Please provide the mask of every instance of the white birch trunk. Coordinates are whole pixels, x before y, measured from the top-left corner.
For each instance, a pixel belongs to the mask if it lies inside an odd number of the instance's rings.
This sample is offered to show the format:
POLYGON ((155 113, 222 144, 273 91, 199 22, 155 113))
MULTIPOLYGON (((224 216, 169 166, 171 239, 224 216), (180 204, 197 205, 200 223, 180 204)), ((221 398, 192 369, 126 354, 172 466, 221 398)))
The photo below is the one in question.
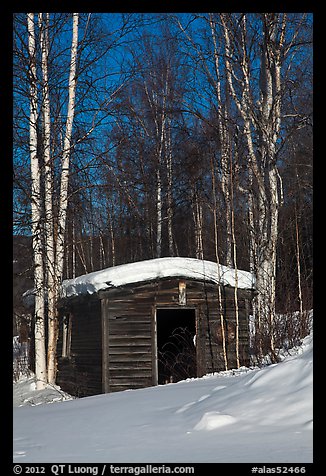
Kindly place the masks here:
POLYGON ((34 264, 35 312, 34 316, 35 322, 35 363, 36 385, 37 390, 45 389, 47 381, 45 334, 45 307, 44 284, 43 252, 42 235, 42 212, 41 189, 41 175, 39 163, 39 159, 37 155, 37 120, 38 116, 37 107, 38 102, 37 97, 36 47, 35 42, 34 13, 27 13, 28 40, 28 45, 30 64, 30 121, 29 125, 30 141, 31 181, 31 200, 32 222, 32 240, 34 264))
POLYGON ((275 325, 276 303, 276 263, 277 251, 278 229, 279 203, 278 192, 278 183, 276 167, 273 167, 269 173, 269 181, 271 201, 270 208, 271 206, 270 243, 270 270, 271 274, 270 291, 270 305, 271 309, 270 314, 270 342, 272 354, 275 355, 275 325))
POLYGON ((221 332, 223 355, 224 366, 225 370, 228 370, 228 361, 226 345, 225 322, 223 311, 222 298, 221 282, 220 271, 220 262, 218 248, 218 236, 217 213, 216 188, 215 173, 213 159, 211 159, 211 169, 212 185, 212 189, 214 204, 213 212, 214 226, 214 233, 215 255, 217 265, 218 283, 218 295, 219 311, 221 332))
POLYGON ((248 189, 247 193, 248 201, 248 215, 249 237, 249 271, 253 274, 255 274, 255 264, 256 260, 255 245, 255 232, 254 211, 254 207, 253 184, 253 177, 252 168, 249 167, 248 174, 248 189))
POLYGON ((111 250, 112 262, 112 266, 115 266, 116 261, 115 244, 115 238, 113 224, 113 210, 112 213, 109 211, 109 226, 111 242, 111 250))
POLYGON ((76 248, 79 258, 84 270, 84 273, 87 274, 88 272, 86 259, 83 242, 83 238, 82 233, 80 238, 79 245, 80 245, 79 248, 76 242, 76 248))
POLYGON ((70 160, 72 131, 75 107, 75 99, 77 79, 76 73, 77 69, 78 28, 79 13, 73 13, 72 41, 70 67, 68 89, 68 100, 66 124, 62 157, 61 179, 60 186, 60 196, 58 214, 58 220, 56 234, 56 250, 53 249, 53 256, 55 251, 54 269, 53 278, 53 297, 51 289, 51 298, 54 300, 53 313, 50 309, 49 320, 48 366, 48 382, 54 384, 56 379, 56 353, 58 333, 58 325, 57 318, 56 301, 59 294, 59 288, 63 277, 64 259, 66 222, 68 203, 69 165, 70 160))
POLYGON ((203 240, 203 210, 201 202, 200 203, 199 198, 196 203, 197 220, 198 228, 198 246, 197 250, 198 254, 198 259, 204 259, 203 240))
POLYGON ((158 95, 154 90, 150 95, 146 81, 144 84, 144 88, 147 98, 149 104, 153 114, 153 118, 155 126, 156 138, 157 139, 156 150, 157 167, 156 174, 156 216, 157 220, 156 227, 156 257, 161 257, 162 251, 162 227, 163 197, 162 172, 163 156, 166 133, 166 122, 167 118, 166 111, 166 103, 168 87, 168 75, 165 82, 165 91, 163 91, 162 103, 158 105, 158 95), (161 109, 161 114, 158 113, 161 109))
POLYGON ((159 155, 159 159, 157 167, 156 178, 157 183, 156 186, 157 186, 156 193, 157 194, 156 199, 157 213, 156 211, 157 219, 157 223, 156 232, 157 230, 156 239, 156 256, 157 258, 161 257, 162 237, 162 191, 161 172, 160 167, 161 169, 161 158, 159 155))
POLYGON ((104 233, 100 232, 99 237, 100 244, 99 249, 99 253, 100 269, 106 268, 107 266, 106 255, 104 243, 103 234, 104 233))
POLYGON ((296 256, 297 266, 298 288, 298 297, 299 301, 300 319, 302 319, 303 313, 303 307, 302 290, 301 279, 300 250, 299 233, 298 218, 297 213, 297 209, 295 206, 295 218, 296 240, 296 256))
POLYGON ((197 259, 204 259, 203 245, 202 228, 202 205, 200 201, 199 195, 195 185, 194 201, 193 208, 193 214, 195 233, 195 254, 197 259))
POLYGON ((233 267, 232 250, 232 234, 231 215, 229 183, 229 179, 228 174, 226 170, 226 165, 229 159, 228 154, 230 153, 227 151, 223 151, 221 158, 221 168, 222 172, 221 183, 222 192, 224 197, 225 211, 226 240, 226 247, 225 262, 226 266, 233 267))
POLYGON ((57 310, 56 311, 57 294, 58 290, 56 285, 55 274, 55 255, 54 232, 53 197, 53 190, 54 186, 53 181, 51 154, 51 134, 50 111, 49 85, 48 70, 48 56, 49 52, 48 33, 49 26, 48 21, 49 14, 47 13, 44 18, 42 13, 39 14, 40 42, 42 55, 41 62, 43 81, 42 114, 43 112, 43 145, 44 167, 44 180, 45 236, 46 250, 45 248, 46 266, 46 274, 47 278, 46 282, 47 296, 48 322, 47 371, 48 369, 48 383, 55 384, 56 362, 55 354, 56 344, 57 310))
POLYGON ((77 64, 78 42, 78 31, 79 13, 73 13, 73 22, 72 39, 71 52, 70 69, 68 89, 68 103, 66 125, 62 158, 61 180, 60 187, 60 198, 58 223, 57 246, 56 253, 57 269, 56 278, 60 286, 63 275, 64 252, 65 244, 66 218, 67 218, 68 198, 69 173, 71 149, 72 131, 75 109, 75 100, 77 80, 77 64))
POLYGON ((235 231, 234 206, 234 190, 233 169, 232 158, 230 155, 229 171, 230 169, 230 187, 231 185, 230 194, 231 222, 231 227, 233 250, 234 272, 235 277, 234 294, 235 318, 236 327, 235 332, 235 348, 236 362, 237 368, 240 368, 239 343, 239 316, 238 293, 238 276, 237 255, 237 251, 235 231))
POLYGON ((232 267, 233 263, 232 258, 232 235, 231 212, 231 200, 230 196, 231 184, 229 166, 231 147, 229 125, 228 100, 228 87, 226 82, 225 94, 223 99, 221 89, 222 88, 219 61, 218 42, 216 36, 216 26, 211 13, 210 16, 210 25, 214 51, 214 60, 216 79, 214 80, 214 84, 216 92, 217 104, 217 120, 219 133, 219 137, 221 149, 221 187, 224 200, 225 212, 225 222, 226 230, 225 243, 226 247, 225 264, 228 266, 232 267))
POLYGON ((70 277, 75 278, 76 276, 76 226, 74 218, 73 217, 72 226, 72 276, 70 277))
POLYGON ((163 159, 164 144, 165 140, 166 132, 165 133, 166 125, 166 117, 165 106, 166 98, 167 97, 163 96, 162 112, 161 116, 161 120, 160 125, 157 116, 155 120, 156 124, 157 136, 159 136, 158 153, 157 176, 157 229, 156 252, 156 256, 161 258, 162 248, 162 215, 163 205, 162 184, 161 171, 163 159), (160 136, 158 135, 160 130, 160 136))
POLYGON ((93 253, 93 230, 91 230, 91 235, 89 239, 90 246, 88 247, 89 249, 89 253, 90 271, 93 272, 94 270, 93 253))
POLYGON ((172 151, 171 136, 170 121, 169 126, 167 133, 166 144, 166 156, 167 178, 167 217, 168 235, 169 255, 174 257, 175 253, 174 251, 173 228, 173 214, 172 185, 173 176, 172 172, 173 168, 172 163, 172 151))

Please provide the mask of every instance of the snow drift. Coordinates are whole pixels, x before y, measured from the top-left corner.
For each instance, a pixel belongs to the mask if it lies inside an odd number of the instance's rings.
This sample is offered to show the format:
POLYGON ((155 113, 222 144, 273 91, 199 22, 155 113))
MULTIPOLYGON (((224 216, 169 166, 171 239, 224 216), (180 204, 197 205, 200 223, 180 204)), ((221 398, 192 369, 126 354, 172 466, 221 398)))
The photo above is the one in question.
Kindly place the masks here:
POLYGON ((102 462, 129 463, 146 462, 193 463, 197 462, 306 463, 312 462, 312 347, 312 335, 306 338, 298 352, 278 364, 271 365, 263 369, 241 369, 156 387, 96 396, 46 405, 26 406, 14 409, 14 461, 34 463, 49 462, 73 463, 102 462))

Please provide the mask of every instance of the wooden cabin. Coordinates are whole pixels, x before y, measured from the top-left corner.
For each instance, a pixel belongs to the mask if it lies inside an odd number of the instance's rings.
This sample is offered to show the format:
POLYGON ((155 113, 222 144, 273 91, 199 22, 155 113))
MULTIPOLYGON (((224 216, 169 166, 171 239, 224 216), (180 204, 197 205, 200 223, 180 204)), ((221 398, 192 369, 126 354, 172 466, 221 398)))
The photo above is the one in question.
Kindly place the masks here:
POLYGON ((75 395, 82 396, 148 387, 193 377, 200 377, 208 373, 225 370, 225 360, 223 350, 223 331, 225 336, 225 347, 229 369, 237 367, 236 352, 237 320, 240 365, 249 365, 249 338, 248 321, 253 291, 253 279, 250 273, 225 267, 212 262, 188 258, 161 258, 117 266, 64 281, 62 287, 62 297, 59 305, 60 313, 60 326, 58 348, 58 383, 62 389, 75 395), (224 323, 222 328, 221 317, 224 323))

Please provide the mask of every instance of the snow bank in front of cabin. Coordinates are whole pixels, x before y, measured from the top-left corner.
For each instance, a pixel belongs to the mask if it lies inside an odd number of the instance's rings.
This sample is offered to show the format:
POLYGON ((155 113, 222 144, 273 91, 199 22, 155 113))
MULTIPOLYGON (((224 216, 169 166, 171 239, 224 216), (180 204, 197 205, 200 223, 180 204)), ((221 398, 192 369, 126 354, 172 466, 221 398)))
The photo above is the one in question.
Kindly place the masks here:
POLYGON ((237 279, 239 288, 252 289, 254 284, 254 279, 252 274, 248 272, 240 270, 236 273, 234 269, 221 265, 218 267, 217 263, 191 258, 174 257, 172 258, 160 258, 138 262, 121 265, 83 275, 73 279, 63 281, 62 288, 62 297, 65 298, 80 294, 92 294, 104 289, 121 286, 131 283, 137 283, 159 279, 173 277, 188 278, 204 280, 215 283, 220 283, 223 285, 235 286, 237 279))
POLYGON ((303 340, 302 346, 281 362, 261 369, 240 369, 156 387, 95 396, 48 405, 14 408, 14 461, 18 463, 95 463, 107 462, 124 463, 194 463, 198 462, 253 463, 312 463, 312 434, 313 402, 312 384, 313 374, 313 342, 312 334, 303 340))
POLYGON ((13 407, 31 406, 35 406, 47 403, 52 403, 69 400, 72 400, 74 397, 62 391, 60 387, 56 385, 46 385, 46 388, 42 390, 36 390, 36 380, 35 375, 31 373, 31 375, 22 377, 16 382, 13 385, 13 407))

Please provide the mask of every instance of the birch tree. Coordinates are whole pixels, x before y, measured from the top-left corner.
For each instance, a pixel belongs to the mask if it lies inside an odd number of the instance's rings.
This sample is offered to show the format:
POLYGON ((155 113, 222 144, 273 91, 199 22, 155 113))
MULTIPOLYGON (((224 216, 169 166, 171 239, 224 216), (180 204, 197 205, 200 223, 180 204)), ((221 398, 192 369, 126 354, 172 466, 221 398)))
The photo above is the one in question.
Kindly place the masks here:
MULTIPOLYGON (((168 120, 167 105, 169 93, 170 83, 169 77, 170 73, 168 66, 165 71, 161 71, 162 78, 158 78, 150 74, 150 84, 144 81, 144 88, 154 124, 155 144, 156 174, 156 211, 157 209, 156 221, 157 225, 156 230, 156 257, 161 257, 162 253, 162 238, 163 216, 163 169, 164 161, 167 165, 167 172, 171 173, 171 157, 167 151, 168 137, 168 120), (168 153, 166 161, 166 150, 168 153)), ((171 175, 169 178, 171 184, 171 175)))
POLYGON ((72 130, 75 108, 75 102, 77 79, 77 60, 78 38, 78 29, 79 13, 73 13, 73 19, 70 67, 68 89, 68 101, 66 123, 61 165, 60 196, 58 214, 58 220, 56 234, 56 246, 54 260, 55 264, 53 278, 54 297, 52 310, 49 316, 49 332, 48 355, 48 377, 49 383, 55 383, 56 375, 56 347, 58 330, 57 313, 56 304, 59 294, 59 290, 63 277, 64 257, 67 209, 68 209, 69 164, 71 152, 72 130))
POLYGON ((35 312, 34 310, 35 328, 35 369, 37 385, 38 390, 43 389, 47 382, 46 358, 45 337, 45 297, 44 274, 43 257, 44 253, 43 238, 42 194, 41 185, 41 171, 40 158, 38 155, 38 129, 37 125, 38 121, 38 104, 37 83, 36 60, 36 46, 34 22, 34 13, 27 13, 28 42, 29 66, 30 100, 30 114, 29 118, 31 181, 31 211, 32 233, 32 241, 34 264, 35 312))
POLYGON ((228 82, 222 82, 221 68, 219 56, 221 48, 218 47, 218 36, 217 38, 218 28, 215 16, 210 13, 209 18, 213 48, 214 66, 214 71, 213 82, 216 96, 217 122, 221 152, 221 187, 224 200, 225 214, 226 235, 225 239, 226 243, 225 265, 232 267, 234 265, 232 257, 232 244, 233 240, 232 219, 231 178, 230 167, 232 167, 231 136, 229 105, 229 99, 228 82))
POLYGON ((68 101, 66 126, 60 176, 61 180, 59 210, 56 215, 53 207, 55 199, 54 164, 53 150, 51 146, 51 112, 49 82, 49 56, 50 52, 49 33, 49 14, 38 13, 36 22, 35 13, 27 13, 28 47, 30 63, 29 73, 30 91, 30 146, 32 186, 31 195, 34 265, 35 299, 35 358, 37 386, 41 388, 47 383, 54 384, 56 376, 56 347, 58 327, 57 318, 57 302, 59 295, 59 287, 63 278, 64 255, 64 243, 66 223, 69 171, 69 159, 71 152, 71 141, 75 102, 76 83, 77 79, 76 71, 78 39, 78 13, 73 13, 73 19, 70 70, 68 88, 68 101), (37 24, 39 35, 40 63, 41 78, 38 77, 37 64, 37 46, 35 30, 37 24), (47 328, 47 358, 45 361, 45 328, 47 328), (45 320, 45 309, 47 309, 47 326, 45 320))
POLYGON ((49 383, 55 383, 51 376, 52 372, 51 357, 51 349, 53 345, 54 336, 53 331, 53 324, 56 314, 56 297, 55 274, 55 254, 54 231, 53 198, 53 174, 51 156, 51 134, 50 111, 49 85, 48 70, 49 42, 48 34, 49 22, 49 14, 38 13, 38 18, 40 37, 41 58, 42 80, 41 86, 42 96, 41 110, 42 112, 42 145, 44 165, 44 222, 45 260, 45 272, 47 295, 48 323, 47 369, 48 373, 47 377, 49 383))
POLYGON ((167 182, 167 218, 168 238, 168 242, 169 256, 175 256, 175 245, 173 231, 173 154, 171 132, 171 119, 168 119, 166 139, 165 142, 166 168, 167 182))
POLYGON ((287 14, 264 14, 255 21, 261 24, 262 36, 260 47, 260 65, 259 94, 255 89, 252 71, 247 28, 247 14, 242 14, 238 20, 231 14, 220 14, 225 40, 225 61, 230 92, 243 121, 243 134, 246 140, 248 152, 249 186, 248 196, 251 255, 251 269, 255 271, 257 294, 254 305, 260 339, 268 335, 271 354, 275 354, 274 335, 276 273, 276 252, 278 233, 278 220, 281 192, 281 183, 277 165, 277 145, 280 137, 281 121, 281 104, 283 92, 281 80, 281 70, 284 58, 284 49, 287 19, 287 14), (233 59, 235 51, 240 57, 236 64, 233 59), (258 139, 258 148, 254 147, 258 139), (256 194, 253 193, 256 185, 256 194), (257 98, 256 104, 253 98, 257 98))
POLYGON ((215 172, 214 161, 212 157, 211 162, 211 178, 212 184, 213 206, 214 230, 214 237, 215 259, 217 264, 218 280, 217 290, 218 292, 218 296, 220 324, 222 344, 222 350, 224 366, 225 370, 228 370, 228 359, 226 341, 226 333, 224 312, 223 308, 222 289, 221 290, 220 261, 218 247, 219 235, 218 231, 217 212, 217 200, 215 172))

